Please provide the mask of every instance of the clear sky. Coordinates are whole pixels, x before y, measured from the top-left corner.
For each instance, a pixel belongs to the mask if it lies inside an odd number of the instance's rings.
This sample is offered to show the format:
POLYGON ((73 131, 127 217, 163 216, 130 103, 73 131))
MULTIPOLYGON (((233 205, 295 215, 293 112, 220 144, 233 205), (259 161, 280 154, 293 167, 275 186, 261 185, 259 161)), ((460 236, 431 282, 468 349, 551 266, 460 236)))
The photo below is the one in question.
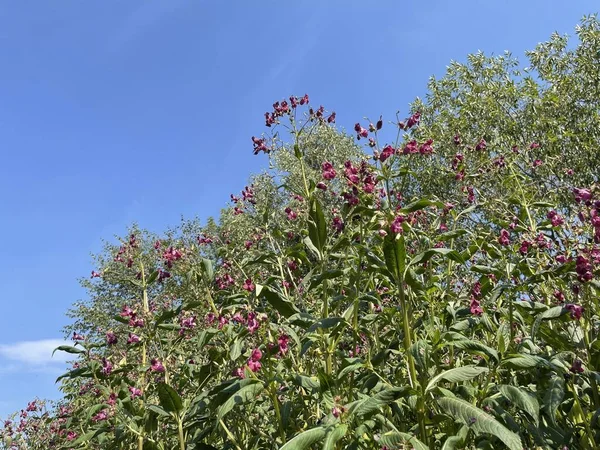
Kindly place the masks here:
POLYGON ((0 155, 0 235, 0 418, 22 407, 35 396, 57 398, 54 380, 64 367, 59 358, 50 359, 51 350, 60 343, 60 330, 68 321, 64 314, 71 304, 85 295, 76 280, 92 271, 90 253, 100 250, 101 241, 123 233, 133 221, 156 232, 179 223, 181 217, 216 215, 231 193, 241 191, 249 175, 265 167, 267 159, 253 156, 250 137, 263 132, 263 114, 278 98, 309 93, 311 101, 337 112, 338 124, 348 129, 364 116, 392 118, 397 110, 406 113, 409 102, 424 94, 429 75, 441 75, 452 58, 463 62, 467 54, 478 50, 498 54, 507 49, 524 61, 524 51, 547 39, 553 31, 571 34, 581 17, 598 9, 597 1, 587 0, 566 3, 547 0, 507 1, 432 1, 422 2, 330 0, 279 1, 173 0, 34 0, 0 2, 0 155))

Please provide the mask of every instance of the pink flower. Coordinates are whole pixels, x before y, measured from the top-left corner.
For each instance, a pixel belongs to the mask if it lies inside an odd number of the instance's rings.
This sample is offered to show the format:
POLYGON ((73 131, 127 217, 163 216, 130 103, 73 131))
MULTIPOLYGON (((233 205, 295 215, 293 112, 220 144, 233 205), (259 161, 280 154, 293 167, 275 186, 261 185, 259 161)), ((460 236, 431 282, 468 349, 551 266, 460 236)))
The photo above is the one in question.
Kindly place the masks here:
POLYGON ((67 439, 68 441, 72 441, 76 439, 78 436, 78 434, 76 432, 72 431, 68 431, 67 435, 67 439))
POLYGON ((124 305, 120 314, 121 317, 126 318, 132 317, 135 316, 135 311, 132 310, 129 306, 125 305, 124 305))
POLYGON ((253 372, 258 372, 261 368, 262 366, 260 362, 258 361, 254 361, 250 360, 247 364, 249 369, 253 372))
POLYGON ((95 422, 103 421, 108 419, 108 413, 106 409, 104 409, 92 417, 92 421, 95 422))
POLYGON ((165 369, 163 365, 158 359, 154 358, 150 361, 151 365, 150 368, 152 371, 161 373, 165 371, 165 369))
POLYGON ((242 288, 247 291, 249 292, 253 292, 255 290, 255 286, 252 282, 251 279, 246 279, 244 283, 242 288))
POLYGON ((480 151, 484 150, 487 148, 487 144, 485 140, 483 139, 481 139, 477 145, 476 144, 475 150, 480 151))
POLYGON ((73 334, 72 340, 75 341, 81 341, 85 340, 85 337, 82 335, 75 332, 73 334))
POLYGON ((405 220, 404 216, 400 215, 399 215, 394 218, 394 219, 391 225, 390 226, 392 233, 397 234, 402 233, 403 229, 402 228, 402 224, 405 220))
POLYGON ((521 245, 520 250, 519 248, 520 253, 524 255, 528 253, 529 249, 530 245, 531 247, 531 242, 524 240, 521 245))
POLYGON ((382 163, 390 157, 395 154, 395 149, 390 145, 386 145, 382 150, 381 154, 379 155, 379 159, 382 163))
POLYGON ((580 320, 583 314, 584 310, 582 306, 573 304, 567 304, 564 308, 571 312, 570 313, 571 318, 576 320, 580 320))
POLYGON ((419 124, 420 120, 421 113, 419 112, 417 112, 412 115, 409 118, 406 123, 406 129, 409 129, 413 127, 414 126, 419 124))
POLYGON ((300 105, 304 105, 309 103, 309 98, 308 94, 306 94, 300 99, 299 103, 300 105))
POLYGON ((130 332, 128 336, 127 343, 128 344, 132 344, 140 342, 140 339, 137 335, 130 332))
POLYGON ((247 318, 247 328, 250 334, 252 334, 257 330, 259 329, 260 325, 260 324, 256 317, 256 314, 252 312, 249 312, 247 318))
POLYGON ((330 162, 326 161, 322 163, 322 174, 323 178, 327 180, 331 180, 335 178, 336 176, 336 172, 333 166, 330 162))
POLYGON ((91 278, 96 278, 101 277, 101 274, 100 273, 93 270, 92 270, 91 274, 91 278))
POLYGON ((573 190, 575 197, 576 202, 579 203, 583 201, 584 202, 591 200, 592 196, 591 191, 587 189, 581 189, 575 188, 573 190))
POLYGON ((237 378, 244 379, 245 377, 245 376, 243 368, 236 368, 235 370, 234 368, 233 375, 236 376, 237 378))
POLYGON ((282 355, 285 355, 289 349, 288 345, 289 341, 289 336, 285 335, 287 334, 283 334, 279 336, 278 340, 279 350, 282 355))
POLYGON ((252 352, 250 358, 250 359, 254 361, 258 361, 262 359, 262 355, 263 356, 261 351, 259 348, 255 348, 252 352))
POLYGON ((115 333, 111 331, 110 331, 106 333, 106 338, 108 346, 109 345, 113 345, 117 343, 118 341, 118 339, 115 333))
POLYGON ((316 188, 321 190, 326 191, 328 189, 326 184, 322 182, 318 182, 320 183, 317 183, 316 188))
POLYGON ((354 131, 355 130, 357 134, 357 138, 360 140, 361 137, 366 138, 368 137, 368 130, 364 128, 359 124, 361 123, 356 123, 354 127, 354 131))
POLYGON ((583 373, 584 371, 583 367, 582 366, 582 361, 578 359, 575 359, 573 363, 569 370, 573 373, 577 374, 578 373, 583 373))
POLYGON ((105 358, 103 358, 102 361, 102 373, 107 376, 111 374, 113 367, 111 362, 105 358))
POLYGON ((498 241, 501 245, 505 246, 508 246, 510 243, 510 236, 508 231, 504 229, 502 229, 500 233, 500 238, 499 236, 498 241))
POLYGON ((533 166, 534 168, 537 167, 541 166, 543 163, 543 161, 539 159, 537 159, 533 162, 533 166))
POLYGON ((343 221, 342 220, 339 216, 335 216, 333 219, 332 226, 335 230, 338 233, 343 231, 345 226, 343 221))
POLYGON ((129 386, 128 390, 130 391, 132 400, 138 397, 142 396, 142 391, 139 389, 135 387, 131 386, 129 386))
POLYGON ((332 112, 327 119, 327 122, 330 123, 335 123, 336 115, 336 113, 334 112, 332 112))
POLYGON ((291 209, 292 208, 286 207, 285 210, 284 210, 287 216, 288 220, 294 220, 298 217, 296 212, 291 209))

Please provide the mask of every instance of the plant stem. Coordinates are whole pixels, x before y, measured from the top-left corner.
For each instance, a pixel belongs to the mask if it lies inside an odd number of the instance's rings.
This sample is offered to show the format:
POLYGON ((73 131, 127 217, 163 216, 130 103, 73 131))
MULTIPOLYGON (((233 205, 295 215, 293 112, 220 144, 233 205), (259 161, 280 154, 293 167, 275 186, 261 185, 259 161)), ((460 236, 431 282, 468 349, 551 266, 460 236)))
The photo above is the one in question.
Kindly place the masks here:
POLYGON ((186 447, 184 437, 182 420, 179 416, 177 420, 178 424, 178 432, 179 446, 180 450, 185 450, 186 447))

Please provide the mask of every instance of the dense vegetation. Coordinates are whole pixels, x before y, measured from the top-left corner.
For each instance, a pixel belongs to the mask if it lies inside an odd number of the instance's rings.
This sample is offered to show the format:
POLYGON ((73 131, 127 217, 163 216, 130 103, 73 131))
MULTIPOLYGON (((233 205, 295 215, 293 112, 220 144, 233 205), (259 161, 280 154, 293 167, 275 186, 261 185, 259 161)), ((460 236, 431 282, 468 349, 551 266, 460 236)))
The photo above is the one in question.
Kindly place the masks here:
POLYGON ((600 128, 600 23, 590 16, 577 29, 579 40, 571 49, 558 34, 529 53, 528 70, 508 56, 470 55, 466 64, 452 63, 443 79, 430 81, 428 97, 416 101, 407 117, 355 124, 355 138, 335 129, 335 116, 305 96, 278 101, 264 117, 270 134, 252 138, 254 153, 269 160, 269 170, 254 177, 217 220, 203 226, 192 220, 160 236, 134 228, 116 245, 107 244, 90 279, 84 280, 90 299, 74 305, 69 314, 75 321, 65 330, 75 345, 58 348, 74 355, 73 368, 58 379, 65 398, 53 406, 36 400, 3 427, 4 449, 310 449, 597 448, 600 441, 600 343, 598 339, 600 291, 600 192, 598 167, 600 128))

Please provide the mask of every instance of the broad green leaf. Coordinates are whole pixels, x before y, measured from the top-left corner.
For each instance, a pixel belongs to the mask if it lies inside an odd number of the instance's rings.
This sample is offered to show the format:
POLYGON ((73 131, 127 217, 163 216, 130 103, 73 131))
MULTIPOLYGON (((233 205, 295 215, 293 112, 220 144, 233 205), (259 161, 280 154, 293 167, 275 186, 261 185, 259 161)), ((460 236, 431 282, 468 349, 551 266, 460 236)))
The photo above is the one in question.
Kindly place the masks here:
POLYGON ((524 411, 532 418, 537 426, 539 425, 539 404, 537 398, 532 393, 528 392, 521 388, 510 385, 501 385, 497 387, 504 397, 510 401, 515 405, 524 411))
POLYGON ((447 370, 433 377, 428 384, 425 390, 427 392, 434 388, 439 381, 444 380, 453 383, 469 380, 489 371, 489 368, 470 365, 468 366, 459 367, 447 370))
POLYGON ((413 435, 407 433, 396 431, 389 431, 382 434, 378 443, 379 446, 386 446, 390 448, 406 448, 406 444, 407 445, 416 450, 429 450, 429 447, 424 444, 417 438, 413 435))
POLYGON ((147 405, 146 408, 147 409, 161 416, 170 416, 170 414, 158 405, 147 405))
POLYGON ((322 257, 321 253, 314 242, 312 240, 309 235, 303 239, 304 243, 311 252, 320 260, 322 257))
MULTIPOLYGON (((282 315, 287 318, 299 312, 295 305, 291 302, 283 297, 279 292, 274 291, 266 286, 262 286, 260 292, 263 297, 282 315)), ((260 285, 257 285, 257 292, 260 285)))
POLYGON ((462 399, 447 397, 443 397, 436 400, 445 413, 454 419, 468 426, 477 434, 483 433, 487 433, 495 436, 499 439, 511 450, 522 450, 523 448, 520 438, 517 434, 512 432, 494 418, 470 403, 462 399))
POLYGON ((319 329, 328 329, 334 327, 340 323, 344 321, 344 319, 340 317, 329 317, 327 318, 321 319, 312 324, 308 329, 307 332, 313 332, 319 329))
POLYGON ((407 386, 403 387, 399 387, 387 388, 374 395, 365 397, 349 404, 347 407, 350 417, 360 417, 365 416, 375 411, 379 411, 385 406, 399 398, 407 395, 412 392, 411 388, 407 386))
POLYGON ((426 199, 421 199, 410 203, 400 210, 401 213, 408 213, 423 209, 430 206, 436 206, 440 208, 444 207, 444 203, 437 201, 433 201, 426 199))
POLYGON ((165 383, 158 383, 157 390, 161 407, 166 411, 170 413, 179 413, 182 411, 183 407, 182 401, 178 393, 170 386, 165 383))
POLYGON ((531 337, 533 340, 543 320, 548 320, 553 319, 559 317, 567 312, 567 310, 561 306, 557 306, 550 308, 537 316, 532 327, 531 337))
POLYGON ((310 239, 321 255, 323 254, 323 250, 325 246, 327 235, 327 224, 320 203, 316 197, 313 197, 311 204, 311 208, 309 213, 308 230, 310 239))
POLYGON ((348 429, 348 424, 338 424, 332 429, 328 432, 325 441, 323 445, 322 450, 336 450, 336 443, 344 437, 348 429))
POLYGON ((479 342, 474 341, 466 339, 460 340, 451 342, 452 345, 465 351, 482 355, 492 358, 497 362, 499 361, 499 357, 496 350, 479 342))
POLYGON ((437 254, 445 256, 449 259, 456 262, 460 264, 464 263, 462 256, 454 250, 446 248, 433 248, 421 253, 412 258, 409 264, 411 266, 418 264, 427 262, 430 259, 437 254))
POLYGON ((322 426, 314 428, 302 432, 282 446, 279 450, 304 450, 309 449, 312 445, 317 443, 324 439, 327 434, 329 427, 322 426))
POLYGON ((541 357, 533 355, 523 354, 516 355, 511 355, 506 359, 503 360, 500 365, 503 367, 514 369, 529 369, 538 367, 547 368, 551 368, 551 364, 545 359, 541 357))
POLYGON ((208 282, 212 282, 214 278, 214 266, 212 260, 206 258, 202 258, 202 262, 203 272, 205 277, 208 282))
POLYGON ((565 392, 564 380, 559 377, 553 377, 550 381, 549 385, 546 389, 544 397, 544 409, 551 421, 553 425, 557 426, 556 415, 558 409, 564 398, 565 392))
POLYGON ((457 435, 453 436, 447 438, 442 447, 442 450, 456 450, 464 448, 464 445, 467 438, 470 430, 468 426, 464 425, 459 431, 457 435))
POLYGON ((52 357, 56 351, 61 351, 72 354, 82 354, 86 353, 86 351, 73 346, 62 345, 58 347, 52 352, 52 357))
POLYGON ((395 283, 402 282, 405 267, 406 253, 404 237, 400 234, 395 236, 389 233, 384 239, 383 248, 385 262, 388 270, 395 278, 395 283))
POLYGON ((245 386, 235 392, 221 405, 219 407, 217 411, 217 415, 220 420, 222 418, 237 405, 245 404, 254 400, 264 389, 264 384, 261 382, 257 382, 245 386))
POLYGON ((293 383, 306 389, 312 392, 316 392, 320 391, 320 387, 321 387, 319 379, 316 377, 311 377, 303 375, 296 374, 292 381, 293 383))

